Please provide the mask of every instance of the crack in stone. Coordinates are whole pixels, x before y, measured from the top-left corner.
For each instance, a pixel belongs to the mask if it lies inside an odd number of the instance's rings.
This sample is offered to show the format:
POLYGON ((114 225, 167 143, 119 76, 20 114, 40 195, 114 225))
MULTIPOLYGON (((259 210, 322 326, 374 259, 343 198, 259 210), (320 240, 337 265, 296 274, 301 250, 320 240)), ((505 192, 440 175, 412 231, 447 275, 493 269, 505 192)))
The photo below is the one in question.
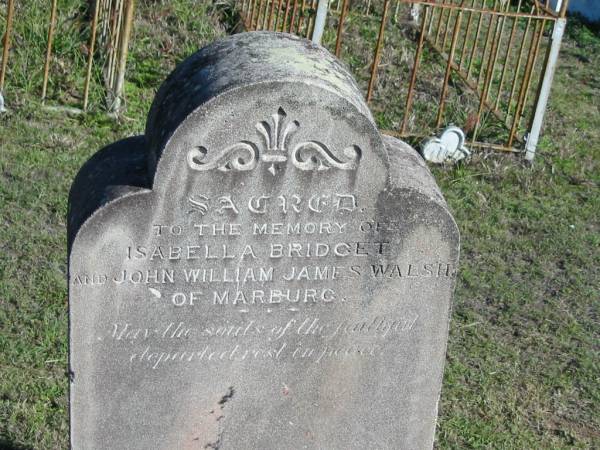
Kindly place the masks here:
MULTIPOLYGON (((225 417, 223 411, 226 403, 234 397, 235 391, 234 387, 230 386, 225 394, 221 398, 218 403, 221 414, 215 418, 216 423, 220 421, 225 417)), ((219 426, 219 430, 215 441, 207 443, 204 447, 204 449, 213 450, 217 450, 220 448, 222 437, 223 431, 219 426)), ((208 414, 215 414, 216 410, 211 410, 208 414)))
POLYGON ((227 393, 223 395, 223 397, 219 400, 218 404, 223 406, 228 401, 234 397, 235 391, 232 385, 228 389, 227 393))

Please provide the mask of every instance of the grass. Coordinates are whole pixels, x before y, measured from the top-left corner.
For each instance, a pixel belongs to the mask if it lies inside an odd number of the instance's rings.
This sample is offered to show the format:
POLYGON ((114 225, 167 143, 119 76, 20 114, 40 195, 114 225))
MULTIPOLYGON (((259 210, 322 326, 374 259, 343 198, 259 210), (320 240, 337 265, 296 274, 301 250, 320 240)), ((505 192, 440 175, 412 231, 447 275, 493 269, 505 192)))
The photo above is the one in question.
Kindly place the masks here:
MULTIPOLYGON (((438 448, 559 448, 600 448, 599 330, 600 244, 599 210, 600 113, 598 99, 600 92, 600 36, 573 20, 568 27, 539 152, 533 168, 512 157, 480 153, 465 165, 435 168, 434 173, 453 210, 462 233, 461 269, 455 299, 436 444, 438 448)), ((146 113, 158 84, 179 60, 224 32, 210 7, 186 0, 141 3, 138 9, 126 87, 127 111, 119 120, 106 116, 101 96, 101 70, 96 71, 91 113, 74 117, 43 110, 39 100, 47 2, 28 0, 17 7, 16 39, 5 93, 10 113, 0 115, 0 449, 65 449, 68 444, 66 355, 67 351, 66 224, 67 194, 72 180, 82 163, 102 146, 126 136, 143 132, 146 113)), ((79 105, 86 51, 79 44, 86 38, 85 15, 78 0, 59 1, 63 33, 52 71, 48 103, 79 105)), ((382 127, 393 121, 383 108, 375 113, 382 127)), ((361 55, 351 55, 359 69, 361 55)), ((389 109, 399 107, 390 96, 389 109)))

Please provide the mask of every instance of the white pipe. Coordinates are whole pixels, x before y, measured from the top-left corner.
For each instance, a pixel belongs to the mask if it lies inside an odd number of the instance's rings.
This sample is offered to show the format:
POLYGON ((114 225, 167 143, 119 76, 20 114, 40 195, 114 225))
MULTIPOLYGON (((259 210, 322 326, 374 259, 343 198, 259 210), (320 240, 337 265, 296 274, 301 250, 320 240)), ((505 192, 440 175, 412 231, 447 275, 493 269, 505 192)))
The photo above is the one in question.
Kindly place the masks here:
POLYGON ((541 130, 556 67, 559 53, 566 23, 566 18, 560 18, 555 21, 550 51, 548 56, 548 60, 536 108, 534 117, 529 134, 526 141, 526 150, 525 159, 531 162, 534 158, 541 130))
POLYGON ((556 0, 555 8, 554 8, 557 13, 561 11, 561 7, 562 7, 563 0, 556 0))
POLYGON ((317 8, 314 30, 313 29, 312 41, 317 44, 321 44, 322 37, 324 30, 328 8, 329 0, 319 0, 317 8))

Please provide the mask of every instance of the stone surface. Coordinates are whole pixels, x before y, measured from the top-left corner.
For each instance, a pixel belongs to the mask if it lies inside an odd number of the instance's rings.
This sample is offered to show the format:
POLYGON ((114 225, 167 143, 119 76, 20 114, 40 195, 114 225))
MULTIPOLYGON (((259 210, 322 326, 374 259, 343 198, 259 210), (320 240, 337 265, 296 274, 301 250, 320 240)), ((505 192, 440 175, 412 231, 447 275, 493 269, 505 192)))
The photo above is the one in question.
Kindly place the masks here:
POLYGON ((327 51, 303 40, 277 33, 247 33, 216 42, 183 62, 160 88, 150 113, 145 136, 130 138, 103 149, 84 166, 73 185, 69 201, 69 259, 71 438, 74 449, 426 449, 433 445, 459 244, 458 230, 427 167, 412 148, 393 138, 381 136, 351 76, 327 51))

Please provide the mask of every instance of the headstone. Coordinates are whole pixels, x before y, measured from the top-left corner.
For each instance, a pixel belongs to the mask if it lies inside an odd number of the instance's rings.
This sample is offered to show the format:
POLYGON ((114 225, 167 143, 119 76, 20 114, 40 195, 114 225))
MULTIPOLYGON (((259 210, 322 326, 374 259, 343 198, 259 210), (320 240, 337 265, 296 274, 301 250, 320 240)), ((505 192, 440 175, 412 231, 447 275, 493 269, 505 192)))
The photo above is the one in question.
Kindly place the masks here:
POLYGON ((352 77, 334 57, 318 45, 284 34, 260 32, 235 35, 205 48, 184 61, 161 86, 150 112, 145 135, 122 140, 100 151, 81 170, 72 187, 69 204, 69 292, 70 314, 71 437, 73 449, 424 449, 432 447, 442 378, 459 243, 458 229, 432 177, 419 155, 402 141, 380 135, 352 77))

